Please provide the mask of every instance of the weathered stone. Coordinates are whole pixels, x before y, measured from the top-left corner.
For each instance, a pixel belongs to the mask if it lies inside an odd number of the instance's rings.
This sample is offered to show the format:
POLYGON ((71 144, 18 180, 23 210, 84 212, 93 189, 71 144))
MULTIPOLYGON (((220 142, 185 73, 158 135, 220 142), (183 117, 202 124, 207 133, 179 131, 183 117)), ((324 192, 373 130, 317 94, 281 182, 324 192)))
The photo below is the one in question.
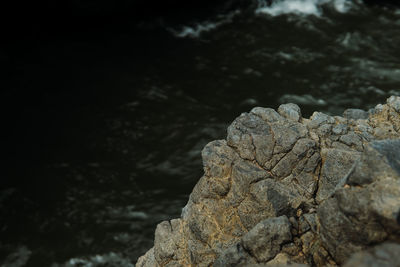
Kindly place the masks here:
POLYGON ((378 141, 367 148, 358 162, 353 172, 349 175, 348 183, 352 184, 363 185, 363 187, 352 187, 339 189, 334 193, 334 197, 323 202, 319 207, 318 212, 318 216, 321 223, 321 237, 329 251, 337 262, 342 263, 353 253, 366 248, 370 244, 376 244, 382 242, 391 236, 397 238, 400 231, 400 226, 397 221, 399 215, 400 199, 400 176, 396 169, 398 165, 397 161, 398 155, 392 151, 398 151, 398 140, 391 141, 378 141), (392 159, 390 164, 388 158, 392 159))
POLYGON ((248 193, 250 189, 250 185, 267 178, 271 175, 259 167, 247 161, 240 160, 235 163, 235 165, 233 166, 231 178, 232 182, 232 200, 231 204, 235 206, 243 200, 248 193))
POLYGON ((304 218, 305 220, 308 224, 309 225, 312 232, 317 233, 318 227, 317 217, 315 213, 312 214, 308 213, 309 214, 304 214, 304 218))
POLYGON ((275 141, 274 154, 285 153, 291 150, 294 145, 300 138, 304 138, 307 134, 307 130, 305 126, 301 124, 296 122, 283 121, 281 122, 276 122, 271 124, 271 128, 275 141))
POLYGON ((400 151, 400 140, 382 140, 380 141, 373 141, 370 145, 366 147, 365 152, 362 154, 361 159, 355 167, 354 174, 349 177, 348 182, 350 184, 361 185, 370 183, 374 181, 374 178, 377 178, 387 176, 395 176, 399 175, 400 171, 400 156, 398 152, 400 151))
POLYGON ((287 104, 283 104, 279 106, 278 110, 279 114, 288 119, 296 122, 300 121, 301 117, 301 111, 299 106, 295 104, 291 103, 287 104))
POLYGON ((251 113, 258 116, 263 120, 267 122, 271 122, 282 121, 283 119, 283 117, 278 114, 274 109, 268 108, 256 107, 251 110, 251 113))
MULTIPOLYGON (((283 263, 269 262, 267 263, 247 264, 245 264, 233 265, 236 267, 306 267, 309 265, 294 263, 283 263)), ((279 258, 277 259, 280 261, 283 259, 279 258)))
POLYGON ((371 145, 373 148, 386 158, 388 163, 392 168, 394 170, 400 175, 400 140, 398 139, 396 140, 385 140, 372 142, 371 145))
POLYGON ((280 253, 276 255, 275 258, 274 258, 267 263, 266 266, 277 266, 281 265, 286 266, 291 263, 291 259, 290 258, 287 254, 283 253, 280 253))
POLYGON ((226 177, 230 174, 232 165, 237 158, 237 156, 233 149, 227 145, 225 140, 217 140, 210 143, 206 145, 202 151, 202 156, 204 172, 206 176, 220 178, 226 177))
POLYGON ((282 247, 282 252, 287 254, 291 256, 295 256, 299 254, 300 250, 298 246, 295 245, 297 244, 291 243, 287 243, 289 244, 284 244, 282 247))
POLYGON ((172 235, 172 227, 169 221, 165 221, 159 224, 158 223, 155 233, 155 239, 154 254, 157 261, 161 264, 165 263, 169 261, 173 258, 175 252, 176 246, 174 240, 168 237, 172 235))
POLYGON ((347 125, 343 124, 339 124, 335 125, 332 129, 332 132, 337 135, 341 135, 347 133, 348 127, 347 125))
POLYGON ((299 221, 299 234, 302 234, 310 230, 311 228, 307 221, 306 220, 304 216, 300 216, 299 221))
POLYGON ((333 199, 328 199, 321 204, 318 210, 318 216, 321 221, 321 235, 322 240, 330 253, 332 254, 336 261, 341 262, 345 261, 353 252, 362 250, 363 247, 354 244, 349 242, 344 243, 351 240, 348 239, 357 235, 353 229, 351 220, 344 215, 343 213, 339 212, 339 207, 337 202, 333 199), (350 234, 351 237, 347 236, 350 234))
POLYGON ((227 142, 229 146, 235 148, 238 152, 241 158, 245 159, 254 160, 255 158, 255 149, 253 141, 253 136, 258 135, 264 136, 265 135, 270 135, 271 133, 269 125, 259 117, 253 114, 244 113, 236 119, 228 128, 227 142))
POLYGON ((301 196, 294 190, 289 190, 281 184, 271 179, 267 179, 253 184, 250 188, 250 194, 238 207, 238 211, 242 224, 249 230, 255 226, 260 221, 265 219, 290 213, 290 211, 296 209, 301 201, 300 202, 301 196))
POLYGON ((252 264, 256 263, 256 260, 250 256, 246 250, 243 247, 241 243, 237 243, 237 244, 224 251, 215 261, 213 266, 215 267, 236 266, 248 266, 248 264, 252 264))
MULTIPOLYGON (((305 158, 310 158, 316 151, 316 143, 312 140, 307 138, 303 138, 298 140, 294 146, 293 145, 292 151, 288 152, 275 166, 271 171, 277 179, 281 178, 286 177, 294 171, 296 170, 296 166, 298 166, 300 171, 302 171, 306 164, 308 160, 302 161, 305 158), (301 166, 297 165, 301 164, 301 166)), ((313 169, 314 169, 318 163, 317 161, 314 166, 306 166, 313 169)))
MULTIPOLYGON (((311 251, 312 253, 312 258, 316 266, 326 266, 328 262, 329 264, 330 259, 329 254, 322 246, 319 245, 314 247, 317 247, 315 248, 311 251)), ((330 266, 332 266, 331 264, 330 266)))
POLYGON ((362 151, 363 147, 362 138, 358 135, 353 132, 349 132, 348 134, 344 135, 339 138, 340 142, 344 143, 345 144, 350 147, 354 147, 356 150, 361 151, 362 151))
POLYGON ((280 250, 282 244, 291 241, 292 237, 290 231, 290 222, 286 216, 280 216, 282 217, 271 218, 263 221, 258 224, 244 236, 242 240, 244 248, 252 255, 256 258, 258 262, 266 262, 270 260, 276 256, 280 250))
POLYGON ((315 112, 310 119, 302 118, 300 109, 292 104, 283 105, 276 111, 266 108, 255 108, 249 113, 245 113, 238 117, 228 129, 227 141, 221 140, 209 143, 202 151, 204 174, 193 189, 187 204, 182 210, 181 219, 162 222, 157 227, 154 247, 139 259, 136 266, 145 267, 164 266, 278 266, 287 263, 309 264, 313 266, 337 266, 351 259, 346 266, 386 266, 396 266, 397 247, 400 242, 400 131, 399 97, 391 97, 385 105, 379 105, 369 112, 369 118, 365 118, 365 113, 357 111, 345 111, 346 118, 315 112), (388 241, 394 242, 388 248, 370 247, 388 241), (351 258, 353 254, 361 251, 365 254, 351 258))
POLYGON ((399 257, 400 253, 400 245, 395 243, 386 243, 377 246, 370 250, 357 253, 351 256, 351 257, 342 267, 355 267, 353 266, 362 267, 400 267, 400 261, 399 257))
POLYGON ((348 119, 352 119, 354 120, 361 119, 367 119, 368 117, 368 113, 366 111, 359 109, 346 109, 343 114, 343 118, 344 117, 348 119))
POLYGON ((137 267, 152 267, 159 266, 159 265, 156 260, 154 254, 154 248, 152 248, 146 252, 146 254, 140 257, 139 258, 136 264, 137 267))
POLYGON ((317 131, 320 136, 327 136, 331 134, 332 130, 332 125, 330 124, 324 124, 319 127, 318 127, 317 131))
POLYGON ((312 246, 313 241, 315 240, 315 236, 314 233, 310 232, 307 232, 300 237, 303 245, 302 250, 304 254, 308 254, 309 253, 312 246))
POLYGON ((400 98, 398 97, 392 96, 387 99, 387 104, 391 107, 397 112, 400 113, 400 98))
POLYGON ((310 128, 314 129, 324 124, 331 124, 335 123, 335 119, 332 117, 323 113, 319 112, 314 112, 310 119, 312 119, 311 120, 308 125, 310 128))
POLYGON ((321 154, 323 161, 323 166, 321 171, 321 175, 319 181, 319 187, 317 192, 316 199, 319 203, 328 198, 329 198, 334 191, 337 185, 341 180, 344 177, 350 172, 352 168, 354 163, 360 158, 360 154, 358 152, 342 150, 334 149, 322 149, 321 154))

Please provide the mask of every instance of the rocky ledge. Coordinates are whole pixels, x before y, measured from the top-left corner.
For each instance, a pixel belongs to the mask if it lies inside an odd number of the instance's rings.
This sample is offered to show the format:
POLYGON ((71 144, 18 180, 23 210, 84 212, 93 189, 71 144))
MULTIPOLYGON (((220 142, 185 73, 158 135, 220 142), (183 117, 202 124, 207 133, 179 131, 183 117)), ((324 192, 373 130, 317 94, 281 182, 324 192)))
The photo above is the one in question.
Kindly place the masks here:
POLYGON ((277 265, 308 266, 400 266, 400 97, 391 96, 385 105, 379 105, 367 112, 356 109, 347 109, 341 117, 316 112, 308 119, 302 118, 300 107, 294 104, 283 104, 276 110, 258 107, 239 116, 228 128, 227 139, 210 142, 202 151, 204 173, 193 190, 180 218, 162 222, 156 227, 154 247, 138 260, 137 266, 272 266, 277 265))

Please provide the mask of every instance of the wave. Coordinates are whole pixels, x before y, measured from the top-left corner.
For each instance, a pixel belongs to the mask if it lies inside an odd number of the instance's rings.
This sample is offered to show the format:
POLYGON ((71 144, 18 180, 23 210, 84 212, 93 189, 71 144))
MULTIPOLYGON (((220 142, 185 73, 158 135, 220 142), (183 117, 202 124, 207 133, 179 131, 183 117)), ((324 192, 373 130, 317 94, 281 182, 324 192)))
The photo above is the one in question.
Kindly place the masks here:
POLYGON ((325 106, 328 104, 325 100, 317 98, 309 94, 300 95, 290 94, 284 94, 284 95, 280 97, 279 102, 282 103, 294 103, 304 105, 321 106, 325 106))
MULTIPOLYGON (((277 0, 273 1, 269 0, 257 0, 256 7, 254 13, 257 14, 267 14, 273 17, 286 14, 305 15, 313 15, 317 17, 322 17, 324 9, 328 8, 340 13, 346 13, 356 6, 358 4, 362 3, 361 0, 277 0)), ((185 25, 178 28, 174 28, 170 27, 166 29, 177 38, 199 38, 202 33, 211 31, 221 26, 232 22, 235 16, 242 13, 240 10, 235 10, 227 14, 219 15, 214 20, 208 20, 190 25, 185 25)))
POLYGON ((185 37, 194 38, 198 38, 201 34, 201 33, 210 31, 215 29, 218 27, 228 23, 232 22, 233 17, 241 13, 238 9, 234 11, 224 15, 220 15, 213 21, 204 21, 191 26, 182 26, 179 30, 171 28, 168 28, 168 32, 169 30, 175 37, 182 38, 187 38, 185 37))
POLYGON ((319 17, 323 15, 323 6, 329 5, 333 7, 336 11, 341 13, 345 13, 349 11, 353 5, 353 1, 347 0, 333 0, 335 1, 327 0, 284 0, 274 1, 270 4, 265 0, 258 0, 258 7, 255 12, 258 14, 267 14, 273 16, 277 16, 285 14, 311 15, 319 17))

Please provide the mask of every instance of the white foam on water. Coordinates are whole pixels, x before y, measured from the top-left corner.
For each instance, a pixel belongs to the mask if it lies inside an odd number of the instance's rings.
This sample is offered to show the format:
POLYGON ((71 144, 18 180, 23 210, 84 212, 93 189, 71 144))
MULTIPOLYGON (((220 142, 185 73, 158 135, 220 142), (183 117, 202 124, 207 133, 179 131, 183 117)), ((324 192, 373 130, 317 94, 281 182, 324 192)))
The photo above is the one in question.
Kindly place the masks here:
POLYGON ((288 14, 292 13, 297 14, 313 15, 320 16, 321 12, 317 5, 318 0, 286 0, 284 1, 277 1, 268 6, 265 1, 260 1, 260 5, 256 12, 257 13, 261 13, 268 14, 272 16, 278 16, 284 14, 288 14))
POLYGON ((393 95, 400 96, 400 90, 390 90, 388 93, 388 95, 393 95))
POLYGON ((400 82, 400 69, 398 68, 398 64, 388 62, 384 61, 376 61, 370 60, 363 58, 353 58, 350 60, 353 64, 352 70, 354 74, 361 78, 365 79, 369 79, 373 77, 382 81, 392 82, 395 83, 400 82))
POLYGON ((313 96, 309 94, 300 95, 290 94, 284 94, 279 100, 280 103, 294 103, 304 105, 324 106, 328 105, 327 104, 327 102, 325 100, 316 98, 313 96))
POLYGON ((25 246, 19 246, 15 251, 8 255, 4 261, 2 266, 7 266, 14 267, 25 266, 29 259, 32 253, 32 251, 25 246))
MULTIPOLYGON (((276 0, 271 3, 273 4, 268 4, 266 0, 258 0, 258 6, 255 11, 256 14, 267 14, 273 16, 277 16, 285 14, 312 15, 320 18, 323 14, 323 6, 329 6, 340 13, 347 13, 358 0, 276 0)), ((186 25, 181 27, 180 29, 172 28, 167 28, 168 31, 172 33, 175 37, 182 38, 199 38, 202 33, 211 31, 221 26, 232 22, 233 17, 241 13, 239 9, 224 15, 220 15, 213 21, 208 20, 190 26, 186 25)))
POLYGON ((179 30, 174 29, 172 28, 168 28, 168 32, 169 30, 175 37, 182 38, 198 38, 203 32, 207 32, 215 29, 225 24, 232 22, 233 17, 240 13, 239 9, 225 15, 220 15, 213 21, 204 21, 191 26, 184 26, 179 30))
POLYGON ((185 25, 181 31, 172 31, 176 37, 182 38, 189 37, 195 38, 199 37, 202 32, 204 32, 212 30, 218 27, 222 23, 215 23, 212 22, 208 23, 198 24, 193 27, 186 26, 185 25))
POLYGON ((111 252, 107 254, 97 255, 95 255, 88 258, 72 258, 70 259, 65 263, 61 265, 57 264, 53 264, 52 266, 56 267, 60 266, 71 267, 89 267, 112 266, 120 266, 133 267, 135 266, 129 259, 118 253, 111 252))
POLYGON ((347 0, 335 0, 333 3, 334 6, 336 10, 337 11, 341 13, 345 13, 349 11, 351 8, 351 1, 347 0))
POLYGON ((255 12, 257 14, 261 13, 266 14, 273 16, 277 16, 285 14, 310 15, 318 17, 322 16, 323 12, 322 7, 324 5, 331 5, 337 12, 344 13, 348 12, 351 8, 353 2, 349 0, 288 0, 277 0, 272 2, 272 4, 268 4, 265 0, 259 0, 259 5, 255 12))

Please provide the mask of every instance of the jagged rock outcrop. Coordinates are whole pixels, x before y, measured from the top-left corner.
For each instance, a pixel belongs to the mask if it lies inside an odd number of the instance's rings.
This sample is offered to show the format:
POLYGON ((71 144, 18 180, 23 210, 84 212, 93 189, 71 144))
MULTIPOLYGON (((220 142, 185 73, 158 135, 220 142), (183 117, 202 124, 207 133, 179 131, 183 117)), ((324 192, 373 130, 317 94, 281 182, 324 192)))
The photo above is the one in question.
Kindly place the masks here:
POLYGON ((340 265, 351 266, 400 266, 400 261, 394 252, 400 248, 400 96, 388 98, 386 105, 378 105, 368 112, 353 109, 345 111, 343 117, 327 115, 316 111, 309 119, 302 118, 300 108, 294 104, 281 105, 277 110, 258 107, 239 116, 228 128, 227 139, 210 142, 202 151, 204 173, 193 190, 180 218, 162 222, 156 227, 154 247, 139 259, 136 266, 287 266, 300 266, 304 264, 312 266, 340 265))

